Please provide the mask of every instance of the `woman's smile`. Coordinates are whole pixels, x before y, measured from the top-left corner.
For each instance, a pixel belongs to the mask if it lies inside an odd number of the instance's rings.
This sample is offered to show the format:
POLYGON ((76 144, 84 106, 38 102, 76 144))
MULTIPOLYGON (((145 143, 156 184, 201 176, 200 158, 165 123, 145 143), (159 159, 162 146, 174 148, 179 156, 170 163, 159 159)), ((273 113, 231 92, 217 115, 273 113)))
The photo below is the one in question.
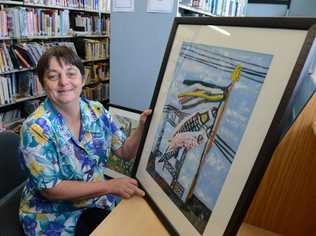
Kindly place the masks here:
POLYGON ((72 89, 68 89, 66 90, 59 90, 58 93, 63 93, 72 92, 74 90, 72 89))

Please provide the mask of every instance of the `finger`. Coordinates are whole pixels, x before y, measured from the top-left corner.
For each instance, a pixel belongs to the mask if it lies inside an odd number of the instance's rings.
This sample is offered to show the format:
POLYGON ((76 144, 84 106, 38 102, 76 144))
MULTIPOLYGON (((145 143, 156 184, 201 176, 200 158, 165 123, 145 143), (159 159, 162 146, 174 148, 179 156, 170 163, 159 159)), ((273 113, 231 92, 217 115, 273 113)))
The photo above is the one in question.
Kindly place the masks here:
POLYGON ((127 185, 121 185, 121 188, 119 192, 119 195, 124 198, 130 198, 133 194, 134 196, 134 191, 131 186, 134 186, 132 185, 129 186, 129 184, 127 185))
POLYGON ((145 115, 148 116, 152 113, 152 109, 146 109, 144 112, 145 115))
POLYGON ((141 123, 145 123, 145 122, 147 119, 147 115, 146 115, 143 113, 140 117, 140 121, 141 123))
POLYGON ((144 110, 140 116, 140 120, 143 122, 145 122, 146 121, 148 116, 152 113, 152 110, 150 109, 146 109, 145 112, 144 110))
POLYGON ((121 198, 122 197, 125 199, 127 199, 131 197, 132 195, 126 192, 122 192, 121 194, 121 198))
POLYGON ((133 184, 133 185, 137 184, 137 180, 133 178, 127 177, 123 177, 125 178, 121 178, 117 179, 119 180, 121 184, 133 184))
POLYGON ((138 184, 137 180, 133 178, 129 178, 128 181, 128 183, 134 185, 134 186, 138 186, 138 184))
POLYGON ((128 187, 123 191, 130 196, 134 195, 135 190, 131 187, 128 187))
POLYGON ((127 186, 125 190, 126 196, 130 197, 129 198, 137 194, 138 194, 138 188, 136 186, 132 185, 128 186, 127 186))
POLYGON ((151 114, 152 112, 152 110, 150 109, 146 109, 142 112, 141 116, 147 116, 151 114))
POLYGON ((145 192, 141 189, 136 186, 132 185, 134 186, 130 186, 130 189, 131 187, 133 191, 133 195, 134 195, 143 196, 141 197, 145 196, 145 192))
POLYGON ((145 192, 139 188, 136 188, 134 194, 138 196, 144 197, 145 196, 145 192))

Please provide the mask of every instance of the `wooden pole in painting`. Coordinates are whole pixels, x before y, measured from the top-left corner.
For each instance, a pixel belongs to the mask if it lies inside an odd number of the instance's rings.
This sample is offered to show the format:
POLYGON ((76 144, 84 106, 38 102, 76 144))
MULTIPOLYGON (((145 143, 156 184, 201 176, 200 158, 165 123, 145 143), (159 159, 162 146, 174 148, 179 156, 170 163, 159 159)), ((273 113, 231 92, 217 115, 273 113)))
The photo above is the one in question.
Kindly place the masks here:
POLYGON ((215 138, 217 132, 224 113, 227 107, 228 101, 232 90, 236 82, 240 79, 240 75, 242 67, 239 63, 232 72, 231 77, 231 83, 228 88, 227 95, 225 99, 224 105, 221 107, 217 114, 213 129, 210 131, 211 133, 209 138, 202 153, 198 168, 195 175, 190 188, 189 193, 186 200, 190 199, 192 197, 194 189, 196 185, 197 181, 200 171, 201 167, 202 167, 208 153, 211 148, 212 148, 215 138))

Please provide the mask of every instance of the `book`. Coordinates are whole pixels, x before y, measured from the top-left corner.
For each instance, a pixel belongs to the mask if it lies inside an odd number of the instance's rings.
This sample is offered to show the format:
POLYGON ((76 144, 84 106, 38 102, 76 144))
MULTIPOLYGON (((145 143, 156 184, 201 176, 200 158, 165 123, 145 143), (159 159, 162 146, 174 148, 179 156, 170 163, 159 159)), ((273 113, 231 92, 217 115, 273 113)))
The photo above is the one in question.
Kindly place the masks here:
POLYGON ((18 77, 17 78, 17 88, 18 96, 21 97, 26 97, 31 95, 30 90, 31 92, 31 81, 33 77, 33 73, 29 71, 28 71, 24 73, 19 73, 18 77))
POLYGON ((9 47, 8 50, 11 60, 13 64, 14 69, 21 69, 23 68, 21 64, 19 62, 12 47, 9 47))
POLYGON ((27 67, 25 68, 31 67, 29 63, 28 65, 28 63, 19 52, 17 49, 13 49, 16 56, 17 56, 18 60, 20 63, 21 66, 22 64, 22 67, 27 67))
POLYGON ((0 103, 1 105, 5 104, 5 94, 4 89, 2 83, 2 82, 5 78, 4 77, 0 77, 0 103))
POLYGON ((14 44, 13 46, 20 54, 27 62, 30 66, 30 67, 35 66, 36 66, 37 62, 37 61, 34 60, 30 52, 24 48, 23 44, 14 44))

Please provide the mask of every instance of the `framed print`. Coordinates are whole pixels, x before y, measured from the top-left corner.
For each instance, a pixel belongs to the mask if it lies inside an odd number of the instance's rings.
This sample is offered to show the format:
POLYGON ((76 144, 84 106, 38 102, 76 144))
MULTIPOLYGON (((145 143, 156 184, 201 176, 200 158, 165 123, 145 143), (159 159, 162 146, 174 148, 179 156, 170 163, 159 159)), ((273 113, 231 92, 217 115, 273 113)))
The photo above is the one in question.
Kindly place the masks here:
MULTIPOLYGON (((109 111, 114 121, 125 134, 127 138, 135 128, 136 129, 138 125, 139 118, 141 111, 139 111, 111 104, 109 106, 109 111)), ((107 168, 105 170, 105 174, 110 177, 114 178, 129 177, 133 175, 136 171, 135 162, 135 157, 130 160, 124 160, 124 158, 118 157, 111 151, 107 164, 107 168)))
POLYGON ((148 198, 170 230, 180 235, 234 235, 238 229, 280 136, 280 128, 279 123, 312 44, 311 38, 314 31, 308 30, 316 21, 311 18, 225 18, 217 17, 203 18, 186 17, 175 19, 156 86, 151 105, 153 112, 151 119, 147 124, 139 153, 140 159, 136 176, 147 193, 148 198))

